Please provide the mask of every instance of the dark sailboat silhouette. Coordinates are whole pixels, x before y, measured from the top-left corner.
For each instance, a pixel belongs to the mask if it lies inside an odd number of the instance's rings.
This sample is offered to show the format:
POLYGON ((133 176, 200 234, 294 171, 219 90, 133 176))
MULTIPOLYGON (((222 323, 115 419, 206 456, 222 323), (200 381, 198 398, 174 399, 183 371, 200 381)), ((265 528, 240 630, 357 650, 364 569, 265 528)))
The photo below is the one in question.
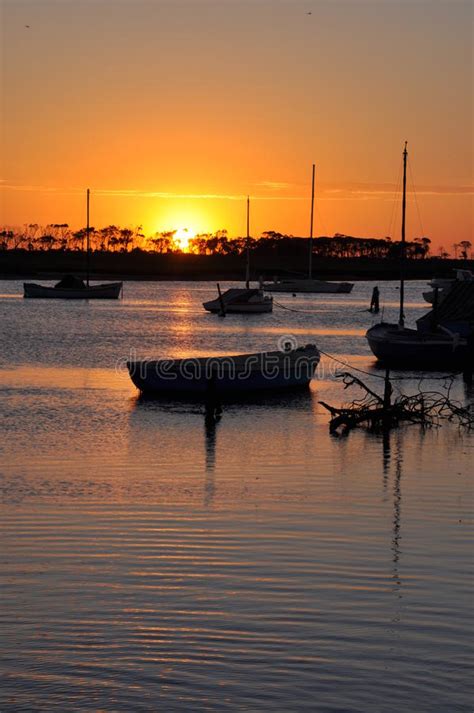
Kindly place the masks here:
POLYGON ((461 283, 453 289, 440 305, 435 302, 434 309, 417 321, 417 330, 405 327, 405 252, 406 192, 407 142, 403 152, 403 184, 400 271, 400 296, 398 324, 382 322, 371 327, 366 334, 367 341, 373 353, 379 361, 389 366, 414 368, 423 370, 461 368, 474 360, 474 350, 470 346, 474 329, 474 283, 461 283))
POLYGON ((218 284, 218 297, 212 300, 204 302, 203 306, 205 310, 213 313, 217 313, 224 317, 226 313, 249 314, 267 313, 272 311, 273 307, 273 298, 269 296, 265 295, 262 288, 250 288, 250 228, 249 223, 250 217, 250 200, 247 196, 247 227, 246 250, 246 265, 245 288, 231 288, 222 294, 218 284))
POLYGON ((313 250, 314 199, 315 191, 315 166, 313 163, 312 168, 312 185, 311 208, 309 246, 308 265, 308 276, 305 278, 283 279, 279 280, 276 279, 272 282, 264 283, 264 288, 266 291, 283 293, 350 293, 353 287, 353 283, 343 282, 330 282, 318 279, 313 279, 313 270, 312 266, 313 250))
POLYGON ((24 283, 24 298, 87 299, 118 299, 121 293, 123 286, 122 282, 109 283, 94 285, 90 285, 90 232, 89 217, 90 189, 87 189, 87 209, 86 246, 86 284, 81 278, 71 275, 67 275, 59 281, 56 285, 51 287, 32 283, 24 283))

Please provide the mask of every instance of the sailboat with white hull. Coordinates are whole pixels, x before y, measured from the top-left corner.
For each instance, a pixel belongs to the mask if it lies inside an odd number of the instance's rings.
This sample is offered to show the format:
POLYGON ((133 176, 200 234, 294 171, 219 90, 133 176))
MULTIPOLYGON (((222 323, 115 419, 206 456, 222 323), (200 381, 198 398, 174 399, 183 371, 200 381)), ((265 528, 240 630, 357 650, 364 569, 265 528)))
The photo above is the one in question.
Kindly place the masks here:
POLYGON ((367 341, 373 353, 379 361, 388 366, 428 370, 433 369, 454 369, 463 368, 469 361, 474 359, 474 353, 472 349, 472 315, 469 310, 473 311, 474 299, 474 290, 469 290, 469 294, 456 295, 454 290, 450 299, 446 298, 440 306, 435 303, 433 310, 417 321, 417 329, 405 328, 404 298, 406 191, 407 143, 403 153, 403 184, 400 268, 400 300, 398 324, 382 322, 371 327, 366 334, 367 341))
POLYGON ((274 280, 273 282, 264 283, 264 289, 271 292, 290 293, 350 293, 353 288, 353 283, 343 282, 331 282, 313 278, 312 273, 313 243, 314 205, 315 185, 315 166, 313 163, 312 170, 312 186, 311 209, 310 227, 308 276, 305 278, 301 278, 274 280))
POLYGON ((90 189, 87 189, 87 203, 86 254, 87 258, 86 273, 86 283, 80 278, 70 275, 65 276, 61 281, 54 286, 46 286, 33 283, 24 283, 24 298, 30 298, 80 299, 119 299, 123 286, 122 282, 109 283, 94 285, 90 285, 89 275, 90 269, 90 238, 89 215, 90 189))
POLYGON ((212 300, 204 302, 203 306, 206 311, 223 315, 227 313, 248 314, 268 313, 273 311, 273 297, 265 295, 262 288, 250 288, 250 200, 247 196, 247 227, 246 250, 246 284, 245 288, 231 288, 222 294, 218 285, 218 297, 212 300))

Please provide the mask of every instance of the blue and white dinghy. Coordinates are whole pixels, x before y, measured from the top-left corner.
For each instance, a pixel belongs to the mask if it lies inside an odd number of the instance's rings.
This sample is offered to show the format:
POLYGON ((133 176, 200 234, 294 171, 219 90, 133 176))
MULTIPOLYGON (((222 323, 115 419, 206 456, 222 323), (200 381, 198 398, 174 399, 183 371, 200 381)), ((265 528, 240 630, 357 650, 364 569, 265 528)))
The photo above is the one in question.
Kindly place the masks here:
POLYGON ((265 391, 308 386, 320 361, 320 353, 315 345, 309 344, 302 347, 280 351, 198 358, 148 360, 126 362, 133 383, 142 393, 167 394, 192 394, 203 395, 217 393, 222 394, 255 391, 265 391))

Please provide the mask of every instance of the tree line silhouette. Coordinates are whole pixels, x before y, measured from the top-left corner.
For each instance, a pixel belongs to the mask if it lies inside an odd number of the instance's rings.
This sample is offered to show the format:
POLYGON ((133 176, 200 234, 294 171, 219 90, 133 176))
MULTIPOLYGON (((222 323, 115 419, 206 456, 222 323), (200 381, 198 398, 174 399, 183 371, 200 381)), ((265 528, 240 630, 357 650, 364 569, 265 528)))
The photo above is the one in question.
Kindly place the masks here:
MULTIPOLYGON (((247 237, 230 238, 226 229, 210 233, 204 233, 189 238, 184 250, 176 230, 158 232, 146 238, 141 225, 131 229, 110 225, 103 228, 89 228, 90 249, 95 252, 139 252, 165 254, 188 252, 199 255, 242 255, 247 248, 247 237)), ((0 231, 0 250, 47 251, 85 251, 87 243, 87 229, 72 230, 67 223, 53 223, 43 227, 38 224, 27 224, 19 228, 4 227, 0 231)), ((327 258, 357 258, 394 259, 400 256, 400 241, 395 241, 390 238, 363 238, 337 233, 332 237, 316 237, 313 242, 313 252, 315 256, 327 258)), ((307 253, 308 239, 269 230, 264 232, 257 238, 251 237, 248 241, 250 251, 262 257, 270 253, 284 259, 287 254, 307 253)), ((406 242, 406 255, 408 259, 423 259, 430 256, 431 240, 425 236, 406 242)), ((453 244, 455 258, 468 259, 473 244, 465 240, 453 244)), ((442 246, 438 251, 438 257, 447 258, 451 255, 442 246)))

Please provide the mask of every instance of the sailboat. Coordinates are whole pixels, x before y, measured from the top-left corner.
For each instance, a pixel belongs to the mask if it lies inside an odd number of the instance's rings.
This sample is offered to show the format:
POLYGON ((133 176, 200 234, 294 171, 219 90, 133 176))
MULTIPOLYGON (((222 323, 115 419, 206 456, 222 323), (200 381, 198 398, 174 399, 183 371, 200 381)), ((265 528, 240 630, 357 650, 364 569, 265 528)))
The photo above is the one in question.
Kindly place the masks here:
POLYGON ((250 211, 250 200, 247 196, 247 227, 246 250, 246 277, 245 288, 232 288, 221 294, 220 286, 218 284, 218 298, 203 303, 204 309, 210 312, 224 315, 228 313, 248 314, 265 313, 271 312, 273 308, 273 297, 265 295, 262 288, 250 288, 250 233, 249 229, 250 211))
POLYGON ((450 278, 442 277, 435 277, 427 284, 433 289, 422 293, 425 301, 433 305, 436 295, 438 290, 438 299, 441 299, 448 294, 451 288, 460 282, 474 282, 474 274, 472 271, 465 269, 457 269, 455 272, 455 276, 450 278))
POLYGON ((284 279, 280 280, 276 279, 272 282, 264 283, 264 288, 266 291, 286 293, 350 293, 353 287, 353 283, 343 282, 333 282, 317 279, 313 279, 312 272, 313 242, 313 231, 315 180, 315 166, 313 163, 312 168, 312 188, 310 225, 309 252, 308 277, 304 278, 284 279))
POLYGON ((417 329, 405 328, 404 295, 406 200, 406 188, 407 142, 403 154, 403 184, 400 271, 400 299, 398 324, 382 322, 371 327, 366 334, 367 342, 377 359, 388 366, 401 367, 427 370, 436 369, 462 368, 474 359, 474 350, 472 346, 472 336, 474 332, 474 284, 468 282, 462 283, 445 297, 439 306, 435 298, 434 309, 417 321, 417 329))
POLYGON ((123 286, 122 282, 109 283, 94 285, 90 285, 89 275, 90 271, 90 236, 89 217, 90 189, 87 189, 87 224, 86 233, 87 247, 86 254, 87 258, 86 269, 86 284, 82 279, 72 275, 67 275, 59 282, 54 286, 45 286, 34 283, 24 283, 24 298, 48 298, 71 299, 118 299, 121 293, 123 286))

